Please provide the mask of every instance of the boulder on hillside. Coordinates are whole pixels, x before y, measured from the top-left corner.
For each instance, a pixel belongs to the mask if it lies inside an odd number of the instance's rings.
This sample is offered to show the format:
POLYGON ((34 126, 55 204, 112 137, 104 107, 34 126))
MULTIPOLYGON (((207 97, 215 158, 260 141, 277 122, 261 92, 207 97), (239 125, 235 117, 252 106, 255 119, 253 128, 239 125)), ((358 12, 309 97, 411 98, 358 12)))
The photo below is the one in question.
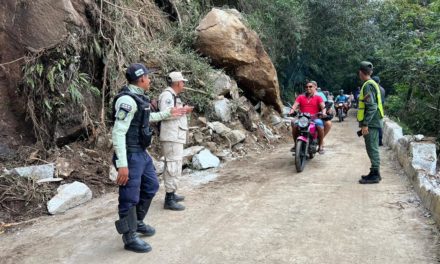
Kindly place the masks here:
POLYGON ((232 131, 226 134, 225 136, 228 140, 230 142, 231 146, 233 146, 241 142, 242 142, 246 139, 246 135, 244 131, 238 130, 232 130, 232 131))
POLYGON ((256 32, 249 29, 240 21, 240 18, 236 11, 224 10, 213 8, 200 23, 196 30, 197 36, 196 45, 199 51, 206 56, 210 57, 215 65, 219 67, 223 67, 234 73, 239 86, 252 96, 272 106, 280 113, 282 109, 282 105, 277 74, 274 66, 264 48, 256 32))
POLYGON ((214 81, 213 87, 214 93, 214 95, 219 96, 224 96, 228 95, 233 99, 237 99, 239 96, 238 87, 236 81, 232 79, 227 75, 220 71, 217 71, 213 73, 212 72, 211 77, 214 81))
POLYGON ((222 135, 224 135, 232 131, 231 129, 222 123, 220 122, 210 122, 209 124, 208 122, 208 127, 212 129, 215 133, 222 135))
POLYGON ((231 121, 231 114, 232 110, 231 109, 231 105, 228 99, 224 98, 216 100, 213 102, 214 114, 214 118, 218 120, 223 122, 227 122, 231 121))

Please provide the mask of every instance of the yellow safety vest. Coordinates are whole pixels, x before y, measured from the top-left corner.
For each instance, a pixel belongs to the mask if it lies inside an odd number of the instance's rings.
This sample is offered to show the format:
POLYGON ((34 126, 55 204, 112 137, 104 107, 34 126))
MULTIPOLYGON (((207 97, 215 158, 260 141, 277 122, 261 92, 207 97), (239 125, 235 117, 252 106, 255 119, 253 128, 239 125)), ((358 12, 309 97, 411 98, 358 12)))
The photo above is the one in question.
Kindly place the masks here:
POLYGON ((364 98, 364 89, 367 84, 371 84, 375 87, 376 91, 376 95, 378 107, 380 113, 380 117, 383 118, 384 116, 384 111, 382 103, 381 94, 379 86, 375 81, 370 79, 365 82, 362 87, 360 93, 359 98, 359 102, 357 116, 357 120, 360 122, 364 120, 365 107, 364 98))

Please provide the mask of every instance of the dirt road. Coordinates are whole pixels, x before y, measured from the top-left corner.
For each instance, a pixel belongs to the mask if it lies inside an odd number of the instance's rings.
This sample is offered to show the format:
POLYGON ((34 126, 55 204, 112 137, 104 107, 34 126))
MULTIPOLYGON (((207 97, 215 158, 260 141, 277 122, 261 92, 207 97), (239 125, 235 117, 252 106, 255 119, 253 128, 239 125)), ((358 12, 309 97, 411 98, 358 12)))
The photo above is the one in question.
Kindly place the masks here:
POLYGON ((373 263, 384 264, 393 263, 404 264, 439 263, 439 237, 434 223, 426 214, 400 169, 387 150, 382 149, 382 183, 375 185, 361 185, 357 183, 360 174, 368 171, 369 165, 362 140, 357 139, 355 119, 352 115, 345 123, 336 123, 327 140, 327 154, 317 156, 307 164, 304 172, 297 174, 287 145, 280 146, 267 152, 229 163, 219 171, 219 177, 206 184, 195 186, 185 179, 181 193, 187 196, 187 210, 180 212, 163 211, 163 189, 154 201, 147 221, 158 230, 154 237, 145 239, 153 246, 153 251, 147 254, 131 253, 123 250, 121 240, 114 228, 117 200, 116 194, 109 194, 59 216, 41 218, 33 225, 15 233, 0 236, 0 263, 181 263, 373 263))

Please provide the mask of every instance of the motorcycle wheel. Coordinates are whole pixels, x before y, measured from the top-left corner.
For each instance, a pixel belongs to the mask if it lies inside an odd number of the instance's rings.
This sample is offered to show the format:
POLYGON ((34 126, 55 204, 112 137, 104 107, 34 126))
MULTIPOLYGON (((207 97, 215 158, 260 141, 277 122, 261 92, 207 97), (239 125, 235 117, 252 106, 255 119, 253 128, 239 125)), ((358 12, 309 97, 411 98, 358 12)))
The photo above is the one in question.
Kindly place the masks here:
POLYGON ((296 144, 296 147, 295 164, 297 172, 302 172, 305 166, 306 161, 307 157, 306 143, 302 141, 298 140, 296 144))
POLYGON ((343 111, 340 107, 338 110, 338 114, 339 122, 342 122, 343 120, 343 111))

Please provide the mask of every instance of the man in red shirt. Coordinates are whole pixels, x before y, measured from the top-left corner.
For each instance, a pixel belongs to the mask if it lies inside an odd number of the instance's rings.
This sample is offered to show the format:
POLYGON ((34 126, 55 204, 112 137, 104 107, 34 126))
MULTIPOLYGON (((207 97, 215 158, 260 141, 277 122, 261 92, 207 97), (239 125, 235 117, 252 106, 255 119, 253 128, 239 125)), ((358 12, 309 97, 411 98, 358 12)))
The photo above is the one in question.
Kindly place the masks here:
MULTIPOLYGON (((324 118, 326 115, 325 105, 322 98, 316 94, 316 87, 312 81, 306 83, 305 89, 305 93, 300 95, 296 98, 295 102, 291 109, 290 113, 294 112, 299 108, 300 112, 305 113, 309 113, 312 117, 321 111, 324 118)), ((318 118, 315 118, 314 121, 316 125, 318 133, 319 139, 319 153, 324 155, 324 146, 323 142, 324 136, 324 124, 322 120, 318 118)), ((298 135, 298 128, 296 122, 292 122, 292 135, 295 143, 298 135)), ((293 153, 295 150, 295 145, 291 150, 293 153)))

